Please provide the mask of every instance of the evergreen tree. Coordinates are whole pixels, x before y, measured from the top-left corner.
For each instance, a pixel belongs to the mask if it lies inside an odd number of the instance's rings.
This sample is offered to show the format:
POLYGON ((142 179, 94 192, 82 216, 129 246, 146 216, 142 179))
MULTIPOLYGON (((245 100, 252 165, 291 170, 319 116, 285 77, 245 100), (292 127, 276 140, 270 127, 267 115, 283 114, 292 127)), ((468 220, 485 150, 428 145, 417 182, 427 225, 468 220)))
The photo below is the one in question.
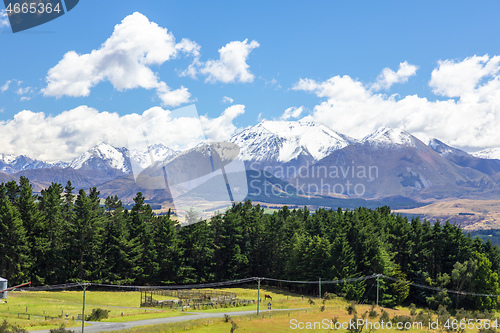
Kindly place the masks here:
MULTIPOLYGON (((332 257, 333 261, 332 274, 335 280, 340 279, 345 279, 356 278, 360 276, 357 266, 354 253, 347 240, 345 233, 339 233, 335 239, 334 243, 332 245, 332 257)), ((338 286, 338 290, 349 299, 355 300, 359 301, 365 292, 365 281, 357 281, 355 282, 343 283, 338 286)))
POLYGON ((138 259, 139 255, 137 248, 129 238, 129 232, 125 215, 120 200, 114 206, 112 213, 109 213, 104 231, 104 235, 103 250, 105 261, 102 278, 106 283, 127 284, 133 283, 137 273, 137 267, 136 263, 138 259))
POLYGON ((214 265, 214 247, 211 227, 205 220, 204 221, 183 227, 178 232, 180 254, 181 260, 181 265, 179 273, 182 283, 210 282, 215 280, 213 271, 214 265))
POLYGON ((68 263, 69 261, 70 245, 69 225, 64 219, 62 213, 62 208, 63 200, 61 196, 63 191, 61 184, 52 183, 46 190, 42 190, 39 200, 39 209, 44 218, 38 223, 35 232, 35 249, 37 253, 36 270, 35 268, 34 273, 44 278, 44 283, 49 284, 53 284, 65 282, 70 278, 72 271, 68 263))
POLYGON ((23 283, 28 277, 28 273, 31 265, 29 255, 29 249, 27 243, 25 230, 19 213, 8 197, 6 188, 3 184, 0 187, 0 276, 6 277, 12 284, 23 283))
POLYGON ((82 188, 76 199, 74 208, 75 210, 75 222, 72 228, 72 236, 74 243, 74 250, 76 255, 74 258, 74 266, 76 270, 73 276, 78 280, 85 281, 98 280, 102 278, 100 269, 101 267, 101 261, 100 252, 102 240, 102 221, 99 216, 98 203, 95 197, 95 192, 92 196, 88 196, 82 188))
POLYGON ((173 221, 168 217, 163 216, 156 219, 154 235, 154 239, 158 261, 158 266, 157 275, 155 281, 158 283, 171 283, 179 280, 179 276, 180 258, 179 247, 176 235, 176 229, 173 221))
POLYGON ((156 277, 158 273, 159 267, 156 249, 154 242, 153 221, 153 213, 151 207, 145 203, 145 199, 141 192, 138 192, 136 197, 133 199, 135 203, 130 212, 129 218, 130 220, 130 241, 136 246, 133 250, 139 253, 136 263, 138 265, 137 270, 136 283, 148 283, 156 277))

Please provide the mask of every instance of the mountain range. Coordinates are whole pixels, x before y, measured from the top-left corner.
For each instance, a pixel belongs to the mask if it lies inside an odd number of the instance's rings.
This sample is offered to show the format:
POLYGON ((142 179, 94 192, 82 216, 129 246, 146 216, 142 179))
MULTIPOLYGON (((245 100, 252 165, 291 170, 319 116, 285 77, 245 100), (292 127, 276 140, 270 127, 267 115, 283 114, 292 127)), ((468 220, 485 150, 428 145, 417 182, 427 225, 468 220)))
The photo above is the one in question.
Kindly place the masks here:
MULTIPOLYGON (((471 154, 434 139, 427 144, 401 129, 382 128, 360 140, 353 139, 316 122, 265 121, 235 134, 222 149, 228 161, 236 159, 244 163, 247 173, 251 172, 260 182, 251 183, 253 177, 248 177, 248 193, 259 194, 259 199, 263 201, 267 198, 255 186, 263 189, 267 186, 275 191, 271 202, 292 200, 297 203, 301 198, 340 199, 393 200, 398 197, 400 201, 413 200, 424 202, 449 198, 486 199, 500 199, 500 149, 491 149, 471 154)), ((203 144, 183 152, 173 150, 161 144, 154 144, 143 150, 131 150, 102 142, 70 162, 49 162, 36 160, 24 155, 19 156, 0 154, 0 182, 14 180, 22 176, 28 177, 34 185, 35 191, 39 191, 54 182, 65 184, 69 179, 77 189, 95 186, 100 190, 102 196, 117 195, 126 203, 130 203, 137 192, 141 190, 150 203, 161 203, 171 201, 171 193, 162 186, 151 186, 155 182, 164 182, 169 169, 175 176, 169 175, 170 180, 177 177, 190 173, 200 178, 214 170, 213 152, 214 148, 203 144), (141 183, 139 174, 147 176, 147 182, 141 183)), ((206 183, 203 189, 190 186, 191 195, 210 196, 206 183)))

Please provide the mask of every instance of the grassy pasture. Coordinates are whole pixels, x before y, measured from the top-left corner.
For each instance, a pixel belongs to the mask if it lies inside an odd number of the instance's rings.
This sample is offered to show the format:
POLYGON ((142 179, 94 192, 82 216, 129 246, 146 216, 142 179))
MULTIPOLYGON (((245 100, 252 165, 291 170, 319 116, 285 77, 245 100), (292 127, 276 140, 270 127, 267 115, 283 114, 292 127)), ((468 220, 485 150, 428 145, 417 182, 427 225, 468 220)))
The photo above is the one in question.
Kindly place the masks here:
MULTIPOLYGON (((190 312, 217 312, 231 315, 231 321, 227 322, 218 318, 149 326, 143 326, 119 332, 126 333, 146 333, 187 331, 196 333, 229 332, 233 324, 237 325, 236 332, 288 332, 297 330, 292 328, 294 324, 312 325, 316 324, 315 332, 329 332, 334 331, 344 333, 345 329, 333 330, 329 327, 325 329, 323 325, 335 318, 341 323, 347 323, 352 317, 346 311, 347 301, 338 297, 324 302, 316 297, 311 304, 309 297, 267 286, 262 286, 261 291, 260 315, 232 316, 233 311, 256 310, 256 305, 202 309, 177 309, 139 308, 140 292, 109 292, 86 290, 86 314, 90 314, 92 309, 99 307, 110 311, 109 318, 103 321, 112 322, 122 322, 185 315, 190 312), (264 300, 265 293, 272 296, 272 309, 291 309, 279 312, 269 312, 267 308, 268 300, 264 300)), ((83 290, 42 292, 13 292, 8 295, 7 303, 0 303, 0 320, 7 319, 10 323, 20 325, 29 330, 34 330, 54 328, 65 322, 65 315, 68 314, 70 319, 81 313, 83 290), (43 317, 32 316, 29 321, 23 313, 28 313, 32 315, 58 317, 53 320, 47 320, 43 317)), ((257 286, 250 286, 243 288, 224 288, 219 290, 236 293, 239 299, 257 299, 257 286)), ((391 318, 397 315, 410 315, 410 308, 397 308, 395 309, 385 309, 391 318)), ((359 319, 370 310, 371 305, 356 305, 357 315, 359 319)), ((425 326, 421 329, 411 329, 406 332, 437 332, 443 330, 430 330, 425 326)), ((377 307, 378 318, 366 318, 373 323, 378 322, 382 309, 377 307)), ((374 331, 385 332, 402 332, 395 327, 391 329, 379 329, 374 331)), ((82 322, 69 320, 67 327, 79 326, 82 322)), ((477 329, 466 329, 465 332, 477 332, 477 329)), ((165 295, 161 299, 169 299, 165 295)), ((206 291, 215 289, 203 289, 206 291)))
MULTIPOLYGON (((301 309, 279 312, 268 312, 267 309, 262 311, 259 316, 254 315, 246 316, 234 316, 230 318, 238 326, 234 333, 243 332, 252 333, 271 332, 275 333, 299 331, 320 332, 333 332, 346 333, 345 329, 323 329, 320 325, 324 320, 329 321, 336 317, 339 322, 348 322, 353 317, 347 313, 346 308, 347 301, 337 298, 326 302, 325 310, 321 312, 320 307, 323 305, 320 299, 315 299, 315 304, 311 305, 307 304, 308 309, 301 309), (291 320, 296 320, 296 323, 301 322, 305 324, 309 322, 313 326, 315 321, 317 324, 316 329, 304 329, 292 328, 291 320)), ((169 324, 137 327, 129 330, 119 331, 122 333, 147 333, 187 331, 193 333, 209 333, 230 332, 232 324, 221 319, 212 319, 208 320, 199 320, 169 324)), ((428 330, 426 326, 421 329, 413 329, 402 331, 395 329, 380 329, 374 331, 383 332, 409 332, 414 333, 434 332, 428 330)), ((400 308, 396 309, 385 309, 389 314, 391 318, 395 315, 409 315, 410 311, 406 308, 400 308)), ((357 305, 358 318, 365 312, 370 310, 370 305, 357 305)), ((379 320, 378 316, 377 318, 368 319, 373 323, 379 320)), ((464 332, 477 332, 477 330, 467 330, 464 332)), ((381 307, 376 309, 380 316, 381 307)), ((363 332, 369 332, 369 330, 363 330, 363 332)))
MULTIPOLYGON (((65 322, 68 327, 79 326, 81 322, 73 319, 78 317, 82 312, 83 291, 77 289, 70 291, 42 291, 36 292, 22 291, 10 292, 6 303, 0 303, 0 320, 6 320, 10 323, 32 330, 54 328, 65 322)), ((257 304, 252 305, 233 307, 222 307, 203 309, 198 309, 140 308, 140 292, 134 291, 98 291, 86 290, 86 300, 85 315, 90 314, 93 308, 101 308, 110 311, 109 318, 102 321, 109 322, 122 322, 184 315, 189 312, 230 312, 246 310, 257 310, 257 304)), ((297 308, 309 307, 308 297, 295 294, 275 288, 263 286, 261 290, 261 298, 260 309, 265 310, 269 301, 264 300, 264 295, 268 294, 273 297, 272 304, 272 309, 297 308)), ((218 290, 236 293, 239 299, 257 300, 257 286, 251 286, 246 288, 226 288, 218 290)), ((173 297, 163 296, 157 296, 161 299, 173 299, 173 297)), ((216 289, 203 289, 207 291, 216 289)))
MULTIPOLYGON (((83 291, 79 290, 72 291, 51 291, 31 292, 27 291, 11 292, 8 294, 7 303, 0 303, 0 320, 6 319, 9 322, 23 327, 36 329, 54 327, 66 321, 66 314, 68 314, 68 326, 78 326, 81 321, 72 321, 73 316, 76 319, 82 312, 82 307, 83 291), (45 318, 45 316, 50 317, 56 317, 56 319, 45 318), (30 319, 27 318, 29 313, 30 319)), ((110 311, 108 321, 124 321, 146 319, 179 315, 183 315, 179 311, 167 309, 145 308, 139 308, 140 298, 140 292, 111 292, 91 291, 87 290, 86 295, 86 306, 85 311, 86 315, 90 314, 93 308, 102 308, 110 311)))

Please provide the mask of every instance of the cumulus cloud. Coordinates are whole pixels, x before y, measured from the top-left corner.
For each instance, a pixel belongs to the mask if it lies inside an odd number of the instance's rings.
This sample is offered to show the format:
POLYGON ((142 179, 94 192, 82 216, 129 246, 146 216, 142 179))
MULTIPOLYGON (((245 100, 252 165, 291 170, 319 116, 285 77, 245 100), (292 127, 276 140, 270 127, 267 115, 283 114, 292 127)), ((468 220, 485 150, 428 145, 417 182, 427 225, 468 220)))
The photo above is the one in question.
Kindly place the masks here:
POLYGON ((400 63, 398 71, 396 72, 389 68, 384 68, 377 78, 376 82, 371 85, 371 90, 375 91, 384 90, 388 90, 393 84, 398 83, 403 83, 407 82, 409 77, 416 75, 416 72, 418 68, 417 66, 409 64, 406 60, 404 63, 400 63))
POLYGON ((225 96, 224 96, 222 100, 223 104, 224 103, 232 104, 234 101, 231 97, 225 96))
POLYGON ((293 118, 295 119, 299 118, 303 111, 303 106, 299 107, 291 107, 286 109, 280 118, 282 120, 288 120, 293 118))
POLYGON ((0 145, 2 153, 15 154, 24 154, 34 158, 49 161, 63 160, 69 161, 83 153, 100 142, 106 142, 117 147, 127 147, 134 143, 129 140, 136 133, 135 137, 141 137, 143 133, 137 133, 140 129, 137 124, 146 124, 148 137, 151 143, 162 143, 173 149, 186 149, 199 143, 200 136, 193 128, 202 127, 208 139, 215 140, 223 140, 235 132, 236 127, 232 122, 236 117, 244 112, 244 105, 236 105, 228 108, 219 117, 213 118, 203 116, 199 118, 190 116, 182 117, 173 117, 171 111, 158 107, 154 107, 145 111, 141 114, 135 113, 121 116, 117 113, 102 112, 87 106, 81 106, 54 116, 28 110, 21 111, 9 120, 0 122, 0 145))
POLYGON ((214 141, 223 141, 227 140, 236 132, 237 128, 233 123, 234 119, 240 115, 244 114, 245 110, 245 106, 240 104, 236 105, 233 105, 224 110, 221 116, 217 118, 211 119, 205 116, 201 116, 200 119, 201 120, 203 129, 208 139, 214 141))
POLYGON ((253 40, 249 43, 247 38, 243 41, 233 41, 228 43, 218 50, 220 56, 218 60, 213 60, 211 59, 205 62, 199 61, 199 57, 195 59, 188 69, 181 73, 182 76, 190 76, 194 78, 199 73, 206 75, 207 77, 205 81, 213 83, 217 82, 230 83, 246 83, 253 82, 254 76, 249 70, 249 66, 247 63, 248 56, 252 50, 260 46, 260 45, 257 41, 253 40))
POLYGON ((310 79, 301 79, 291 89, 310 92, 321 98, 322 102, 314 107, 313 113, 305 118, 325 123, 333 129, 356 138, 361 138, 382 126, 401 127, 423 140, 434 137, 442 140, 452 145, 466 149, 484 148, 497 146, 500 141, 500 81, 498 57, 475 56, 461 61, 441 61, 433 72, 429 84, 435 93, 452 98, 441 100, 432 100, 414 95, 409 95, 398 98, 375 92, 370 89, 371 85, 366 85, 348 76, 336 76, 324 81, 317 81, 310 79), (472 67, 479 69, 480 74, 472 70, 464 70, 472 67))
POLYGON ((440 61, 437 68, 434 69, 431 75, 431 79, 429 85, 436 94, 447 97, 464 97, 471 94, 477 94, 479 89, 484 89, 489 85, 493 85, 495 89, 497 86, 497 79, 500 69, 500 56, 495 56, 491 58, 487 55, 482 56, 475 56, 467 58, 462 61, 450 60, 440 61))
POLYGON ((116 90, 125 90, 137 88, 155 89, 158 96, 165 106, 176 106, 188 102, 191 94, 183 87, 173 90, 154 73, 150 66, 160 65, 176 57, 181 53, 190 54, 196 57, 199 53, 199 46, 194 42, 184 38, 177 44, 172 33, 152 22, 145 16, 137 12, 126 17, 120 24, 116 25, 112 34, 99 48, 85 54, 79 54, 74 51, 67 52, 59 63, 48 71, 46 79, 48 85, 41 91, 47 96, 61 97, 65 96, 79 97, 88 96, 92 88, 102 81, 109 81, 116 90))

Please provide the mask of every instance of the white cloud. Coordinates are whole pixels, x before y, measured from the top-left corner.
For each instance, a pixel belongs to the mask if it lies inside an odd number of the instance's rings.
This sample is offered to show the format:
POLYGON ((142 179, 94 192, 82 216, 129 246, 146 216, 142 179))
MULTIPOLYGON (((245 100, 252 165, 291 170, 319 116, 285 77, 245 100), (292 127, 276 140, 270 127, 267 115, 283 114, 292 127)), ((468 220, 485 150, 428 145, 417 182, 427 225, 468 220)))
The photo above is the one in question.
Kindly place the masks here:
POLYGON ((416 72, 418 68, 417 66, 409 64, 406 60, 404 63, 400 63, 398 71, 396 72, 389 68, 384 68, 377 78, 377 81, 371 86, 371 90, 375 91, 384 90, 388 90, 393 84, 398 83, 403 83, 407 82, 409 77, 416 75, 416 72))
POLYGON ((432 101, 416 95, 409 95, 396 99, 395 95, 389 96, 374 92, 370 87, 348 76, 336 76, 322 82, 309 79, 302 79, 291 89, 311 92, 324 100, 314 108, 313 114, 304 118, 322 122, 333 129, 356 138, 361 138, 382 126, 401 127, 422 139, 435 137, 455 146, 465 148, 482 148, 499 146, 500 138, 500 76, 498 69, 498 57, 474 57, 459 61, 444 61, 439 63, 429 83, 435 92, 445 96, 458 98, 432 101), (469 66, 481 69, 481 76, 472 70, 465 71, 469 66))
POLYGON ((22 82, 21 81, 17 81, 18 83, 18 87, 20 87, 16 90, 16 94, 20 96, 20 101, 27 101, 31 100, 31 95, 33 92, 33 88, 28 86, 29 87, 24 87, 24 88, 20 86, 22 82))
POLYGON ((10 27, 10 24, 6 10, 0 10, 0 28, 6 27, 10 27))
POLYGON ((9 88, 12 81, 10 80, 9 80, 5 82, 5 84, 0 87, 0 91, 2 92, 6 92, 9 88))
POLYGON ((192 129, 202 123, 208 138, 212 140, 222 140, 234 133, 236 127, 232 122, 236 117, 244 112, 244 105, 236 105, 228 108, 218 118, 200 117, 184 117, 172 119, 172 112, 159 107, 154 107, 145 111, 141 114, 135 113, 121 116, 117 113, 102 112, 87 106, 81 106, 54 116, 43 113, 26 110, 20 112, 8 121, 0 121, 0 145, 2 153, 17 154, 24 154, 34 158, 50 161, 63 160, 68 161, 78 156, 100 142, 106 142, 117 147, 128 147, 130 136, 140 130, 137 124, 147 124, 148 134, 151 144, 160 142, 174 149, 180 149, 195 146, 200 138, 198 133, 192 129))
POLYGON ((252 50, 260 46, 258 42, 254 40, 249 43, 247 38, 243 41, 233 41, 227 44, 218 50, 220 57, 218 60, 209 60, 203 63, 197 60, 181 75, 186 75, 195 76, 197 72, 207 75, 206 82, 213 82, 233 83, 237 82, 242 83, 246 83, 253 82, 254 76, 249 70, 249 66, 247 63, 247 58, 252 50))
POLYGON ((280 119, 284 120, 288 120, 293 118, 295 119, 299 118, 303 111, 303 106, 299 107, 291 107, 286 109, 280 118, 280 119))
POLYGON ((19 95, 24 95, 29 94, 33 91, 32 87, 24 87, 26 88, 19 87, 16 92, 19 95))
POLYGON ((92 88, 100 82, 109 81, 116 90, 125 90, 137 88, 155 89, 162 103, 167 106, 176 106, 189 101, 190 95, 185 87, 173 90, 165 83, 160 80, 150 67, 161 64, 176 57, 181 53, 191 54, 195 56, 199 56, 199 45, 185 38, 176 44, 174 36, 164 28, 160 27, 155 22, 150 22, 146 16, 136 12, 126 17, 120 24, 116 25, 113 33, 100 48, 85 54, 79 54, 74 51, 67 52, 55 67, 49 70, 46 78, 47 86, 41 91, 47 96, 61 97, 65 95, 75 97, 88 96, 92 88))
POLYGON ((236 104, 238 105, 233 105, 225 109, 221 116, 217 118, 211 119, 205 116, 200 116, 200 121, 201 119, 203 129, 208 139, 214 141, 221 141, 228 140, 234 132, 238 129, 233 123, 234 119, 238 116, 244 114, 245 110, 245 106, 240 104, 236 104))
POLYGON ((224 96, 222 100, 223 104, 224 103, 232 104, 234 101, 231 97, 225 96, 224 96))
POLYGON ((463 97, 469 94, 476 94, 479 88, 485 88, 481 83, 488 78, 491 84, 495 84, 494 78, 498 77, 500 69, 500 56, 495 56, 491 58, 487 55, 482 56, 474 56, 461 61, 450 60, 440 61, 437 68, 433 70, 429 84, 430 87, 433 88, 433 92, 439 95, 449 97, 463 97))
POLYGON ((275 89, 276 90, 281 89, 282 87, 278 81, 274 78, 273 78, 270 80, 268 80, 262 77, 259 78, 263 80, 264 80, 266 87, 271 87, 275 89))

